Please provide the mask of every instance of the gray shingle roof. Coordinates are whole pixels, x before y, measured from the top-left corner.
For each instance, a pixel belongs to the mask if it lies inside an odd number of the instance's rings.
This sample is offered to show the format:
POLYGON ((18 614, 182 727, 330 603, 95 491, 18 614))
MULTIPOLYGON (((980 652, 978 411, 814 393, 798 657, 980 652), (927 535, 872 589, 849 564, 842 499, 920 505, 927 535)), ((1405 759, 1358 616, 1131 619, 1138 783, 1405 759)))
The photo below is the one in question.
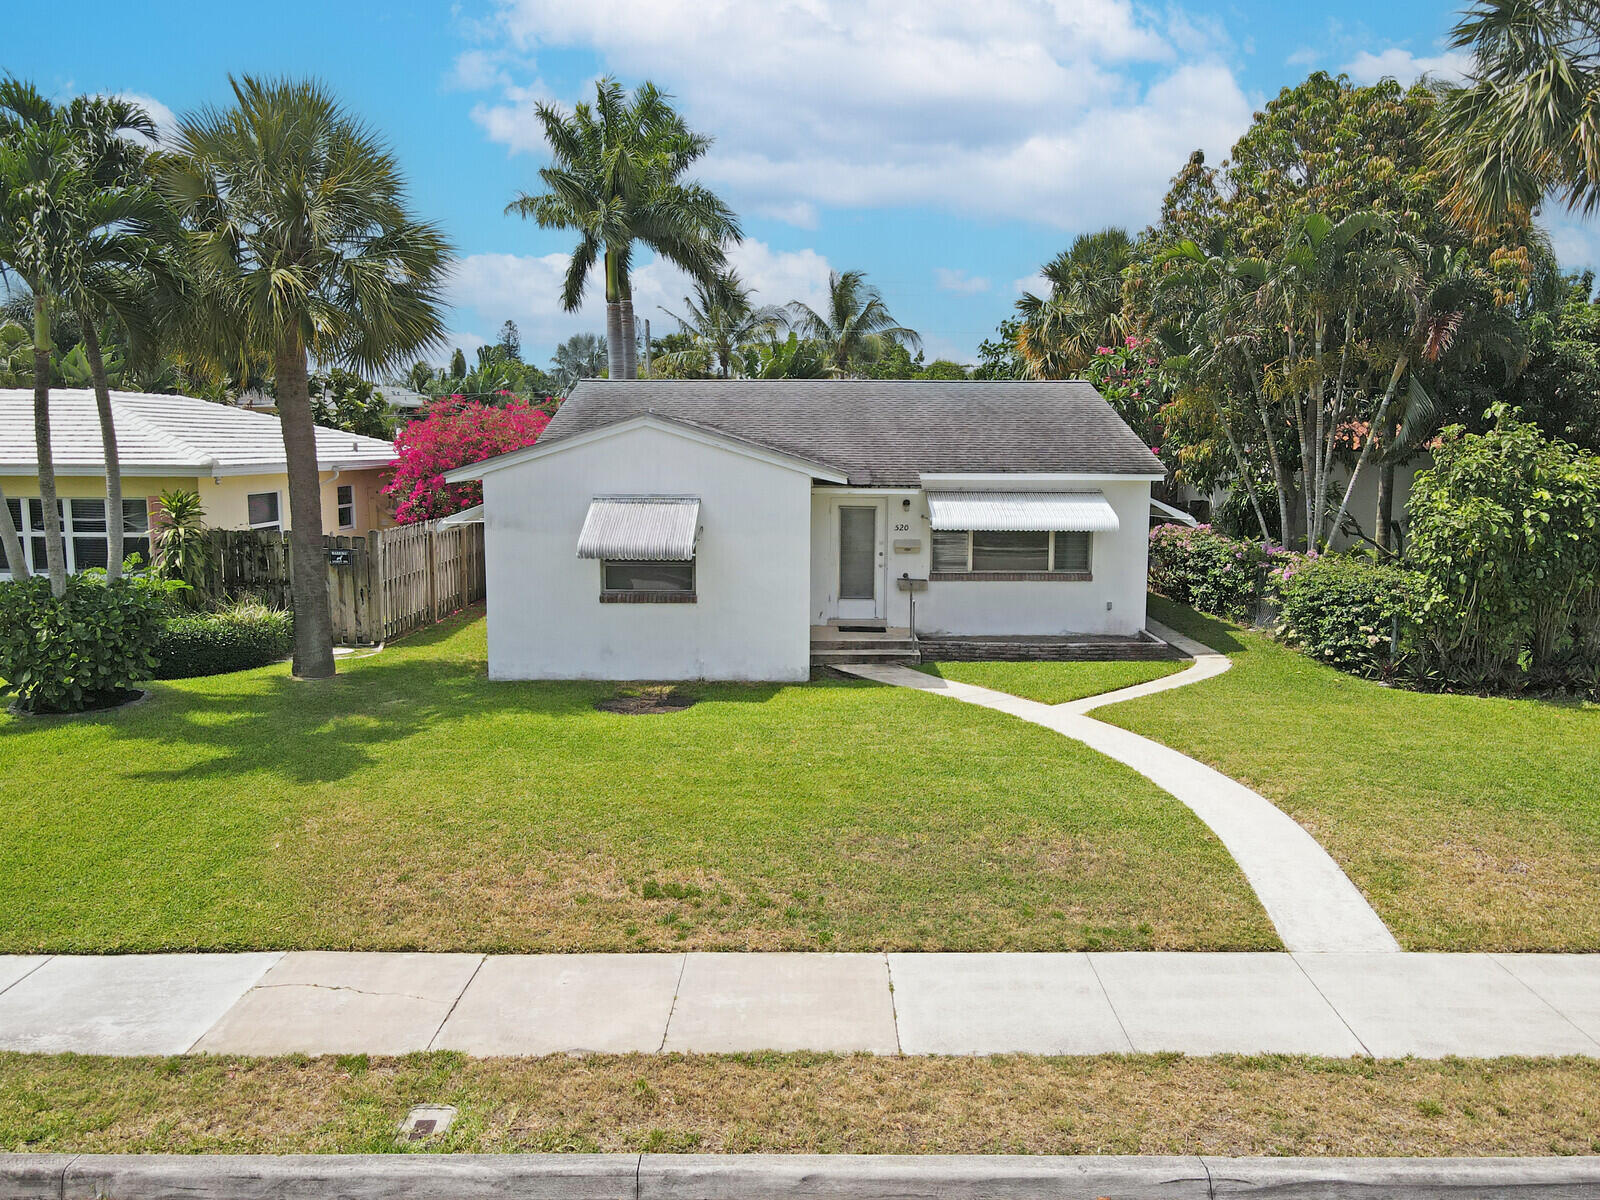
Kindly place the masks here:
POLYGON ((581 381, 558 411, 540 442, 549 443, 650 412, 708 427, 765 447, 837 467, 857 486, 916 486, 922 472, 1156 474, 1162 465, 1089 383, 1078 381, 608 381, 581 381))

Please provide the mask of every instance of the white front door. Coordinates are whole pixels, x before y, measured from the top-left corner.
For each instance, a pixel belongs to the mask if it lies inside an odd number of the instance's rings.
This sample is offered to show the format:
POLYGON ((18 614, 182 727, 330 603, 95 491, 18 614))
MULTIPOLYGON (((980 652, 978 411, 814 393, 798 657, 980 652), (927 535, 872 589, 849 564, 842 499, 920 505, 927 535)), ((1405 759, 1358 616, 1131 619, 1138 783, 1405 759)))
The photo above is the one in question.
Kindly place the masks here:
POLYGON ((884 576, 886 515, 883 501, 840 500, 835 506, 835 523, 837 554, 837 616, 842 620, 883 620, 885 612, 884 576))

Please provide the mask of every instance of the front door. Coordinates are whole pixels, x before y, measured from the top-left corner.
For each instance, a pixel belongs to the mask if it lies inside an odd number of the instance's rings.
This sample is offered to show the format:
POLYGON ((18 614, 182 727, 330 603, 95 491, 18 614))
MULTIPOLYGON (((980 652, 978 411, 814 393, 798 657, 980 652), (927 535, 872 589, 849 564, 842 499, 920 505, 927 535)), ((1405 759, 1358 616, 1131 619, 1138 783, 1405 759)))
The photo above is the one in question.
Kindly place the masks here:
POLYGON ((837 507, 838 561, 837 613, 840 620, 882 620, 886 611, 883 582, 884 548, 884 516, 882 503, 869 501, 864 503, 839 503, 837 507))

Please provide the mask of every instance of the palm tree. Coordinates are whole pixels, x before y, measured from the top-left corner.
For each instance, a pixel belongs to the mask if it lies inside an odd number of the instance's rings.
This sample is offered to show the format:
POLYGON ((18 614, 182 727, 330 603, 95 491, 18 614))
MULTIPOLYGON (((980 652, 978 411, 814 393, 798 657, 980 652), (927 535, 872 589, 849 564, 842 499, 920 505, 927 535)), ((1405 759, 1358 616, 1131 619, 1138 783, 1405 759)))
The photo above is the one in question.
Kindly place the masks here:
POLYGON ((900 343, 912 349, 921 349, 920 336, 912 329, 899 325, 888 310, 879 290, 866 282, 864 271, 853 270, 830 273, 826 314, 820 313, 800 301, 791 302, 792 323, 802 337, 817 342, 832 377, 847 377, 857 365, 876 359, 888 343, 900 343))
POLYGON ((1446 200, 1459 216, 1479 230, 1490 230, 1508 221, 1525 226, 1542 197, 1554 191, 1572 208, 1592 213, 1600 203, 1600 2, 1593 0, 1478 0, 1452 30, 1453 47, 1474 50, 1475 62, 1465 86, 1445 89, 1439 111, 1441 137, 1435 161, 1452 184, 1446 200))
POLYGON ((745 287, 736 272, 728 271, 708 281, 695 281, 693 297, 684 297, 683 304, 688 316, 681 316, 662 307, 662 311, 678 322, 681 332, 692 340, 691 349, 661 355, 662 362, 670 371, 680 366, 678 359, 713 359, 720 377, 725 379, 731 376, 734 357, 742 347, 787 328, 787 316, 781 307, 767 305, 758 307, 751 305, 751 290, 745 287))
POLYGON ((520 193, 505 210, 535 220, 541 228, 571 230, 580 234, 563 284, 562 303, 567 312, 579 309, 590 273, 599 261, 603 264, 610 379, 633 379, 638 374, 630 275, 634 244, 639 242, 698 280, 708 280, 725 264, 723 245, 742 236, 736 217, 714 193, 681 177, 708 149, 711 139, 691 131, 668 103, 669 97, 647 81, 628 98, 614 78, 597 81, 595 104, 579 103, 570 114, 543 102, 536 108, 553 161, 538 172, 547 189, 543 194, 520 193))
POLYGON ((608 355, 607 339, 590 333, 581 333, 573 335, 557 347, 552 360, 551 377, 564 396, 580 379, 597 377, 606 366, 608 355))
POLYGON ((1135 244, 1124 229, 1113 227, 1076 237, 1069 249, 1054 257, 1040 272, 1052 287, 1048 298, 1026 292, 1017 306, 1022 322, 1017 342, 1027 376, 1036 379, 1068 378, 1079 374, 1100 346, 1118 345, 1129 330, 1123 314, 1122 275, 1135 259, 1135 244))
POLYGON ((384 143, 315 82, 230 78, 236 104, 227 110, 205 109, 180 121, 173 157, 164 164, 163 188, 185 225, 200 296, 194 332, 216 355, 236 362, 261 353, 272 361, 288 471, 296 675, 317 678, 334 674, 322 536, 320 482, 308 383, 308 354, 321 365, 342 364, 371 377, 442 342, 441 292, 453 253, 440 229, 411 215, 397 163, 384 143))

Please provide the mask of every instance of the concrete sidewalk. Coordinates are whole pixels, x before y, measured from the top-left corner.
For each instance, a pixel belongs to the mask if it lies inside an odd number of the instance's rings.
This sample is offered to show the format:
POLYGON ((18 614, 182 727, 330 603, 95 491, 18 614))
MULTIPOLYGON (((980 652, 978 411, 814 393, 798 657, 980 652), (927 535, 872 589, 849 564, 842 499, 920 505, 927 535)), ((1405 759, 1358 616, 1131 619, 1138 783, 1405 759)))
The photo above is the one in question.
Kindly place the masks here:
POLYGON ((300 952, 288 954, 0 957, 0 1049, 118 1055, 205 1052, 263 1055, 458 1050, 475 1055, 535 1055, 565 1052, 862 1051, 883 1054, 1222 1052, 1397 1056, 1600 1055, 1600 955, 1208 953, 790 954, 697 953, 514 956, 300 952))

